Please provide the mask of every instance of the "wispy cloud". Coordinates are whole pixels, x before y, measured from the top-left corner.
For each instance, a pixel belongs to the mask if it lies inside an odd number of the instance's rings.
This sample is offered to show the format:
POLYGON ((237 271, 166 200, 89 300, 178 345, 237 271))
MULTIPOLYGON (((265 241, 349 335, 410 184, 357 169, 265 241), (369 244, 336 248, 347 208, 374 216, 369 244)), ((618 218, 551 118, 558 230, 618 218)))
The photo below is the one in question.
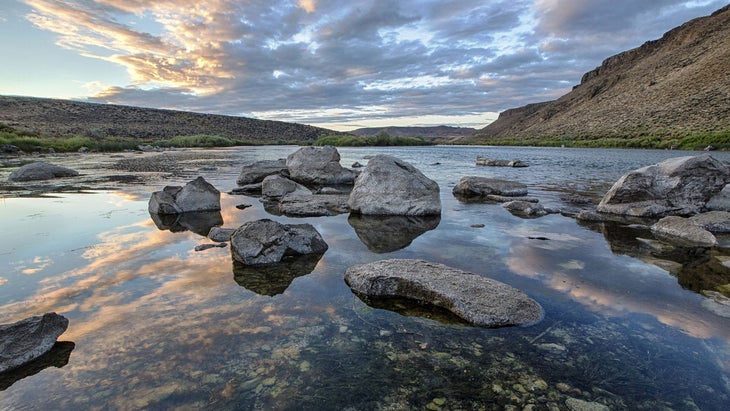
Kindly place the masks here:
POLYGON ((359 122, 373 113, 371 107, 385 107, 389 117, 456 116, 495 112, 523 104, 558 97, 578 82, 581 75, 610 55, 638 45, 691 18, 708 13, 725 4, 719 0, 700 3, 675 0, 628 1, 507 0, 486 2, 473 0, 451 2, 411 0, 400 1, 372 0, 348 3, 331 0, 174 1, 170 0, 23 0, 33 9, 26 17, 37 27, 55 33, 57 46, 125 67, 129 75, 128 84, 115 84, 90 99, 111 102, 239 115, 255 113, 269 118, 321 124, 359 122), (312 117, 317 110, 328 114, 326 120, 312 117))

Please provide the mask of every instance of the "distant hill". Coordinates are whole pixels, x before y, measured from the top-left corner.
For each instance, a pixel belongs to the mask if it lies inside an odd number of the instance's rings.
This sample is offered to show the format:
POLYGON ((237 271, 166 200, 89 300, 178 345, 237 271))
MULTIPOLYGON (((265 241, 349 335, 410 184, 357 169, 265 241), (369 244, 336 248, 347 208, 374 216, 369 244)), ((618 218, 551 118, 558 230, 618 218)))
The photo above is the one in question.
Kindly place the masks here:
POLYGON ((253 143, 310 142, 316 141, 319 137, 342 133, 322 128, 285 122, 260 120, 242 117, 218 115, 107 104, 100 104, 53 99, 6 96, 0 96, 0 122, 19 130, 33 132, 48 136, 124 137, 145 140, 163 140, 175 137, 203 134, 216 135, 253 143))
POLYGON ((436 126, 432 127, 391 127, 369 128, 359 128, 348 133, 361 136, 373 136, 381 132, 385 132, 391 136, 402 137, 421 137, 427 140, 443 142, 447 142, 451 140, 461 138, 472 135, 478 129, 470 128, 443 126, 436 126))
POLYGON ((608 137, 672 136, 679 137, 705 132, 730 131, 730 5, 708 16, 692 20, 664 34, 661 39, 646 42, 640 47, 609 57, 597 68, 583 75, 580 84, 567 94, 554 101, 531 104, 502 112, 497 120, 474 135, 461 141, 487 143, 495 139, 547 139, 565 138, 586 139, 608 137))

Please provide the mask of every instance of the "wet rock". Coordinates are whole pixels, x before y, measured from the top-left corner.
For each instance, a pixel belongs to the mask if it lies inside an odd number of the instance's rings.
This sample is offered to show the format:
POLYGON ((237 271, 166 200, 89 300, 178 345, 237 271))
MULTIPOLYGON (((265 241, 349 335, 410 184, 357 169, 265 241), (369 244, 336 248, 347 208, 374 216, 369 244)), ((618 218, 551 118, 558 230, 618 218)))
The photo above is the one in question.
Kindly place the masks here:
POLYGON ((542 205, 535 203, 523 201, 511 201, 503 204, 502 206, 513 214, 520 216, 529 217, 539 217, 544 216, 548 214, 548 212, 542 205))
POLYGON ((68 319, 56 313, 47 313, 42 316, 35 316, 10 324, 0 325, 0 373, 19 367, 37 358, 50 351, 58 338, 68 328, 68 319))
POLYGON ((340 164, 340 156, 336 148, 329 146, 324 147, 304 147, 293 153, 288 156, 286 162, 291 179, 300 183, 310 185, 326 185, 349 184, 353 183, 357 175, 354 171, 343 168, 340 164))
POLYGON ((167 186, 161 191, 154 192, 151 197, 148 206, 149 213, 164 215, 191 212, 220 210, 220 192, 202 177, 199 177, 187 183, 184 187, 174 186, 167 186))
POLYGON ((476 161, 476 165, 481 166, 504 167, 528 167, 528 164, 520 160, 510 160, 494 159, 487 157, 481 156, 477 156, 476 161))
POLYGON ((717 240, 714 235, 705 229, 698 223, 692 219, 675 216, 668 216, 661 219, 651 227, 651 231, 658 237, 671 243, 675 243, 685 246, 711 247, 717 245, 717 240))
POLYGON ((243 210, 253 206, 250 204, 237 204, 235 207, 236 209, 243 210))
POLYGON ((531 324, 542 319, 543 311, 539 304, 520 291, 503 283, 443 265, 419 260, 408 260, 392 259, 354 266, 347 269, 345 276, 346 283, 357 293, 372 297, 390 298, 397 297, 407 298, 424 302, 447 309, 473 325, 491 327, 531 324))
POLYGON ((262 196, 264 201, 277 201, 288 194, 301 195, 310 195, 313 193, 307 188, 291 180, 279 175, 271 175, 263 179, 262 186, 262 196))
POLYGON ((367 215, 405 215, 414 216, 437 215, 441 213, 440 190, 438 184, 425 176, 413 166, 395 157, 383 155, 378 155, 370 159, 367 166, 357 178, 350 196, 349 205, 353 213, 367 215))
POLYGON ((212 228, 223 224, 223 220, 220 211, 201 211, 199 212, 190 212, 175 214, 160 214, 150 213, 151 218, 159 230, 168 230, 172 232, 179 232, 190 231, 202 236, 207 236, 212 228))
POLYGON ((299 195, 295 192, 284 196, 279 202, 278 207, 281 214, 293 217, 329 216, 341 214, 349 212, 348 199, 348 195, 328 195, 324 194, 308 195, 299 195))
POLYGON ((434 229, 440 224, 440 216, 369 216, 353 214, 348 218, 348 223, 353 227, 358 237, 369 250, 378 253, 389 253, 407 247, 415 239, 426 232, 434 229))
POLYGON ((644 217, 661 217, 669 215, 692 215, 704 210, 707 203, 721 191, 730 180, 730 167, 707 154, 702 155, 672 158, 651 166, 632 171, 621 177, 612 187, 597 206, 597 212, 644 217))
POLYGON ((237 185, 244 186, 262 182, 265 177, 272 175, 279 174, 287 170, 286 161, 285 159, 279 159, 277 160, 266 160, 258 161, 248 165, 244 165, 237 179, 237 185))
POLYGON ((256 183, 244 185, 240 187, 232 189, 228 194, 235 195, 261 194, 262 188, 262 183, 256 183))
POLYGON ((690 219, 703 227, 707 230, 713 233, 730 233, 730 212, 724 211, 709 211, 711 212, 702 213, 691 217, 690 219))
POLYGON ((46 180, 58 178, 78 176, 79 174, 77 171, 64 167, 44 162, 34 162, 20 167, 9 174, 8 181, 13 182, 22 182, 29 181, 46 180))
POLYGON ((207 237, 213 241, 219 242, 223 242, 230 241, 231 236, 236 229, 230 228, 224 228, 217 226, 213 226, 215 227, 210 228, 209 233, 208 231, 207 237))
POLYGON ((327 250, 328 246, 316 229, 311 224, 283 224, 267 219, 245 222, 231 236, 232 257, 237 261, 249 265, 273 264, 280 262, 283 257, 293 255, 322 254, 327 250))
POLYGON ((505 180, 482 177, 474 176, 463 176, 453 189, 452 192, 456 197, 470 198, 479 197, 485 197, 489 195, 494 195, 510 197, 517 197, 526 196, 528 192, 527 186, 521 183, 505 180))
POLYGON ((570 397, 565 402, 566 407, 571 411, 610 411, 610 408, 608 406, 595 402, 590 402, 570 397))
POLYGON ((213 248, 223 248, 227 246, 227 242, 220 242, 222 243, 212 244, 201 244, 194 247, 195 252, 204 251, 213 248))
POLYGON ((283 293, 295 278, 309 274, 313 271, 321 258, 321 254, 311 254, 313 255, 292 256, 284 257, 278 264, 260 265, 252 266, 234 262, 233 268, 234 280, 241 286, 260 295, 272 296, 283 293))

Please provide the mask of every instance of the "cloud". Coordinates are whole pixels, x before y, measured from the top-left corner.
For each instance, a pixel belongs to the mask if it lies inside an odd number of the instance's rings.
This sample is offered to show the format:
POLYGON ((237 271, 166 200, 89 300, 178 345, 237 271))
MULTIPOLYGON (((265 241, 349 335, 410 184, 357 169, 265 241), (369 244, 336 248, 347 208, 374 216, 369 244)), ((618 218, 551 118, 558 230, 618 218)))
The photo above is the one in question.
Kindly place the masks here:
MULTIPOLYGON (((27 17, 35 26, 55 33, 58 46, 126 68, 130 83, 113 85, 89 99, 97 101, 238 115, 255 112, 270 119, 325 124, 312 113, 353 112, 352 120, 360 122, 369 115, 392 117, 453 116, 492 112, 560 96, 578 82, 582 74, 598 65, 604 58, 651 39, 693 17, 707 14, 723 5, 719 0, 701 3, 673 0, 628 1, 508 0, 489 2, 466 0, 456 2, 403 0, 398 2, 379 0, 345 3, 332 0, 267 1, 117 0, 76 1, 24 0, 33 8, 27 17), (386 107, 373 113, 372 107, 386 107)), ((333 123, 348 119, 332 118, 333 123)))

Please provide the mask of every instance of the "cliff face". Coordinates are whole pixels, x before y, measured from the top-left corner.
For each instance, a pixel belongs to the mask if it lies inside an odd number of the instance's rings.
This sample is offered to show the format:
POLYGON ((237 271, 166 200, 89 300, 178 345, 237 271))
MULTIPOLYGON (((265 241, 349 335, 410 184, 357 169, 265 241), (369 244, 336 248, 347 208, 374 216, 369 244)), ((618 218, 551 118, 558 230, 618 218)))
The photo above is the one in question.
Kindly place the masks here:
POLYGON ((0 122, 20 130, 40 133, 49 136, 74 136, 139 138, 148 140, 167 139, 177 136, 202 134, 217 135, 239 140, 264 143, 314 141, 320 137, 340 133, 322 128, 292 123, 260 120, 242 117, 217 115, 106 104, 97 104, 63 100, 22 97, 0 96, 0 122))
POLYGON ((692 20, 664 34, 661 39, 646 42, 640 47, 609 57, 597 68, 583 75, 581 82, 569 93, 554 101, 533 104, 503 112, 496 121, 475 134, 470 140, 487 141, 491 138, 513 138, 536 139, 548 137, 567 136, 576 138, 625 137, 663 133, 681 135, 709 131, 730 130, 730 5, 708 16, 692 20))

